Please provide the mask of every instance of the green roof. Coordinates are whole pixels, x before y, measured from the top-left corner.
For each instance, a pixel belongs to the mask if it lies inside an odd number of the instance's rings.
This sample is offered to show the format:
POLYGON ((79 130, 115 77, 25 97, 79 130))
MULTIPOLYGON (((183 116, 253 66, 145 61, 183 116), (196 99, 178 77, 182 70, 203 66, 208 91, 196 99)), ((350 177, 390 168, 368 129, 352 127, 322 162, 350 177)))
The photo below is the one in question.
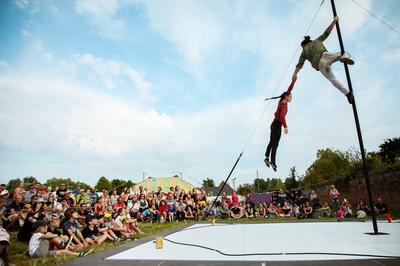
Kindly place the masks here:
POLYGON ((150 192, 152 190, 156 192, 158 187, 162 187, 163 191, 169 191, 169 188, 179 186, 179 188, 182 188, 187 192, 193 189, 195 186, 184 180, 178 177, 174 176, 175 177, 149 177, 141 182, 136 184, 133 188, 138 190, 139 186, 143 186, 143 188, 147 188, 150 192))

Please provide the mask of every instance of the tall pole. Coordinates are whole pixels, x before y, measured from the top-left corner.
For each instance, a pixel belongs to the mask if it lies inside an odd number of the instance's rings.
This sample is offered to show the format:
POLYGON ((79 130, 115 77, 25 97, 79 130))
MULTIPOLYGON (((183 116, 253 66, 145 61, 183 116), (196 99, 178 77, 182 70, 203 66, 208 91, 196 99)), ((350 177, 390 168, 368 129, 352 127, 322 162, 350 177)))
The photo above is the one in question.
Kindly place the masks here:
MULTIPOLYGON (((369 203, 370 208, 372 216, 373 228, 375 234, 378 234, 378 229, 374 207, 372 193, 370 182, 368 169, 366 161, 365 152, 362 136, 356 105, 355 98, 354 96, 354 100, 352 104, 353 111, 357 132, 360 149, 362 158, 363 168, 364 175, 367 188, 369 203)), ((343 42, 340 29, 339 22, 337 22, 336 25, 337 32, 341 50, 342 56, 345 51, 343 42)), ((353 90, 349 70, 347 64, 344 64, 345 72, 349 89, 352 94, 353 90)), ((334 17, 337 16, 335 4, 334 0, 331 0, 331 4, 334 17)))

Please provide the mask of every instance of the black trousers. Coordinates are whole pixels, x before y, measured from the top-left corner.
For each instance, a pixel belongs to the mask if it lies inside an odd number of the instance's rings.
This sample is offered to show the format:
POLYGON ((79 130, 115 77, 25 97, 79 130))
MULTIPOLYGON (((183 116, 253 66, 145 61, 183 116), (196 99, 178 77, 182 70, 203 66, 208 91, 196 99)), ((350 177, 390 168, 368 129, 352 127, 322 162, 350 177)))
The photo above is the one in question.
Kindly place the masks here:
POLYGON ((274 120, 271 124, 270 129, 271 129, 270 136, 270 140, 265 153, 266 158, 269 158, 271 153, 271 162, 275 164, 276 164, 276 153, 279 143, 279 141, 281 137, 281 133, 282 123, 275 119, 274 120))

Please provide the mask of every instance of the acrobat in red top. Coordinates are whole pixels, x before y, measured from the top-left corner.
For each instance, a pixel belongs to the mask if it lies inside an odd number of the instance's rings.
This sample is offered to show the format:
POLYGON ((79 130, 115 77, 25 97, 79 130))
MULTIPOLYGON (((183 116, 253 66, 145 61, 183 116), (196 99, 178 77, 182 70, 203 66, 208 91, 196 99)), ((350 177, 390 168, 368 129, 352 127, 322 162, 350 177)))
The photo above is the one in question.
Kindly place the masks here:
MULTIPOLYGON (((288 111, 288 107, 287 102, 285 102, 281 99, 278 104, 277 110, 275 113, 275 119, 282 123, 283 127, 286 128, 287 128, 286 120, 285 118, 288 111)), ((294 84, 294 82, 292 81, 288 88, 287 93, 290 94, 293 88, 294 84)))

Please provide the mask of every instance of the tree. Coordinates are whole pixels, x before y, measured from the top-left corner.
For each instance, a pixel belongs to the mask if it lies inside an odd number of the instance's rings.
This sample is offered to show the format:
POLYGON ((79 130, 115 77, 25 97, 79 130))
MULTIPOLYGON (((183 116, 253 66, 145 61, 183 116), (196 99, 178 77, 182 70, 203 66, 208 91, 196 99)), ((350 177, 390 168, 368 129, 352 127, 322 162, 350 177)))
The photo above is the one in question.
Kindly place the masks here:
POLYGON ((207 179, 203 179, 202 183, 202 187, 205 188, 210 188, 215 187, 215 183, 213 179, 209 178, 205 178, 207 179))
POLYGON ((83 189, 88 190, 86 189, 91 189, 91 186, 83 182, 77 181, 79 182, 75 182, 70 178, 49 178, 44 185, 47 187, 51 187, 54 188, 58 187, 62 184, 66 184, 66 188, 71 188, 69 189, 75 188, 79 186, 83 189))
POLYGON ((265 192, 269 189, 269 185, 267 181, 264 179, 260 178, 256 178, 255 180, 254 178, 254 190, 256 193, 260 193, 265 192))
POLYGON ((254 186, 251 184, 244 183, 246 184, 239 185, 238 190, 237 188, 237 193, 240 195, 245 196, 254 192, 254 186))
POLYGON ((379 146, 380 150, 378 153, 382 159, 382 161, 392 164, 397 160, 400 159, 400 138, 394 138, 392 139, 387 139, 379 146))
POLYGON ((345 178, 353 175, 360 169, 358 165, 360 161, 359 153, 352 151, 342 152, 338 150, 332 150, 328 148, 326 149, 317 151, 317 158, 307 170, 304 179, 304 186, 314 186, 323 183, 330 182, 334 183, 336 180, 345 178))
POLYGON ((17 188, 22 181, 20 178, 15 178, 17 179, 11 179, 8 183, 6 187, 6 188, 9 192, 10 197, 12 195, 13 195, 15 188, 17 188))
POLYGON ((289 190, 293 189, 298 188, 299 184, 299 182, 295 179, 299 176, 298 175, 296 171, 296 168, 293 166, 290 170, 289 176, 285 179, 284 184, 286 189, 289 190))
POLYGON ((110 181, 105 177, 103 176, 104 177, 100 177, 100 178, 96 184, 95 187, 97 191, 104 191, 102 190, 110 191, 112 189, 112 185, 110 181))
POLYGON ((116 189, 118 194, 120 194, 125 188, 129 188, 133 186, 135 184, 130 180, 126 181, 121 179, 113 179, 111 182, 112 188, 114 188, 116 189))
POLYGON ((23 180, 25 189, 27 189, 31 186, 37 183, 39 183, 39 181, 37 180, 38 179, 32 176, 26 176, 28 177, 24 177, 23 180))

